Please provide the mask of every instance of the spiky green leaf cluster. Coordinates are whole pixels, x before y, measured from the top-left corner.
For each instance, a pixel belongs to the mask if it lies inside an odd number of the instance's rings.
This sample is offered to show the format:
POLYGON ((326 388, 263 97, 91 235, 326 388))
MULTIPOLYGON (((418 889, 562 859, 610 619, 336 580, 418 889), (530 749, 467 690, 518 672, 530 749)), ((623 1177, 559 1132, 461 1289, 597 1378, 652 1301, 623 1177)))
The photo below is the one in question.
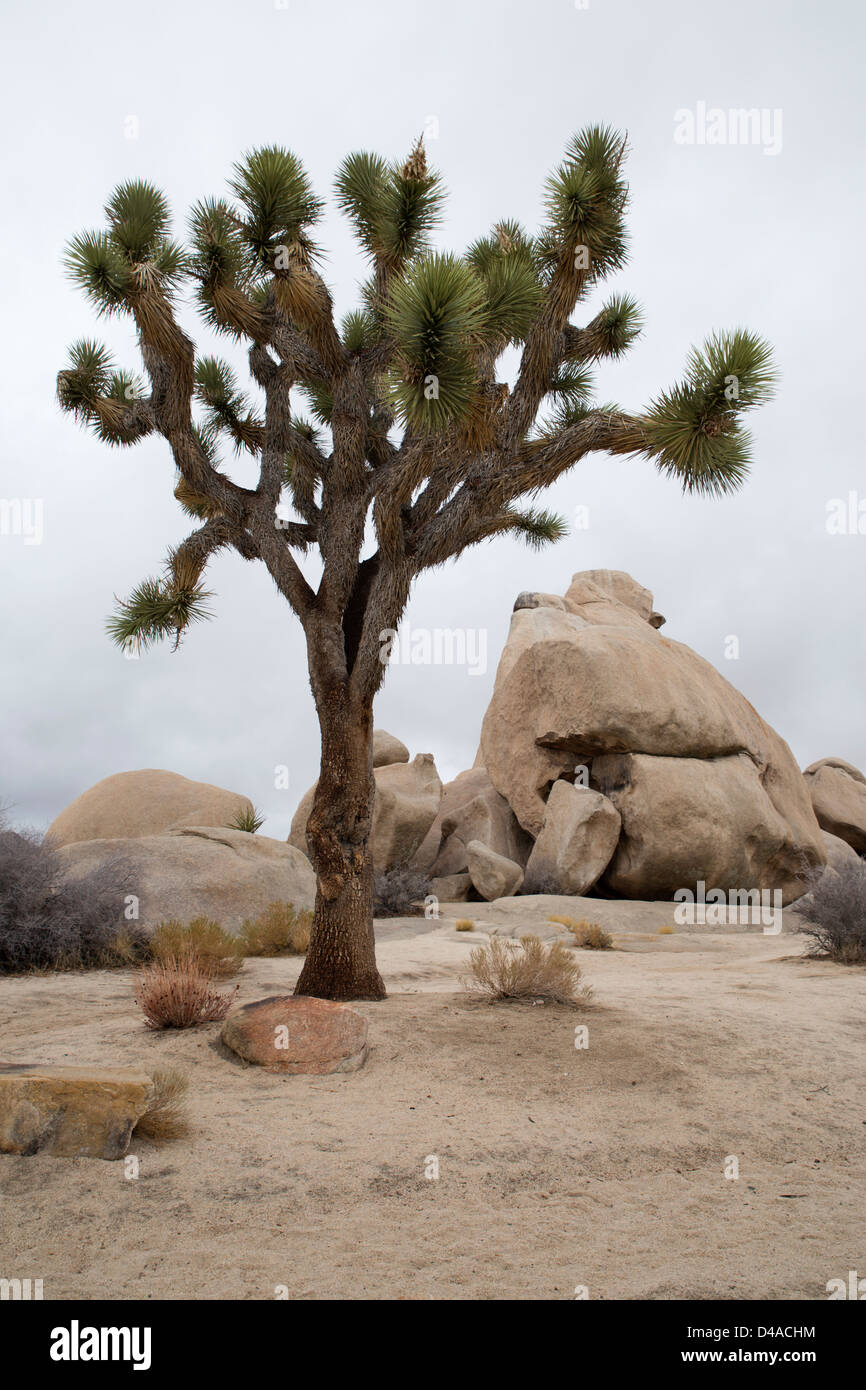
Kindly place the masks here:
POLYGON ((564 364, 558 370, 551 384, 550 395, 555 408, 544 424, 544 431, 549 434, 566 428, 582 419, 589 412, 595 385, 594 375, 591 371, 578 365, 564 364))
POLYGON ((85 292, 100 314, 110 314, 128 308, 130 298, 145 282, 145 276, 154 277, 163 290, 171 292, 188 269, 184 249, 168 236, 169 212, 165 196, 151 184, 141 181, 129 181, 118 186, 105 206, 108 229, 100 232, 87 232, 73 238, 67 246, 65 257, 67 272, 85 292))
POLYGON ((195 397, 205 409, 205 428, 210 430, 214 436, 221 430, 227 430, 232 434, 237 448, 243 447, 252 448, 252 439, 246 428, 249 420, 249 404, 243 392, 239 389, 234 371, 225 361, 211 356, 197 359, 195 371, 195 397))
POLYGON ((100 315, 109 315, 124 309, 132 283, 131 269, 120 250, 106 232, 85 232, 74 237, 68 244, 65 254, 65 267, 71 279, 81 288, 100 315))
POLYGON ((238 231, 258 263, 269 268, 279 247, 299 247, 308 259, 316 252, 307 230, 319 219, 324 204, 314 194, 311 182, 300 160, 289 150, 275 145, 253 150, 235 165, 230 187, 244 210, 238 231))
POLYGON ((643 314, 639 304, 632 296, 617 293, 604 306, 599 316, 600 322, 598 326, 599 355, 616 358, 622 357, 642 331, 643 325, 643 314))
POLYGON ((450 254, 432 254, 415 261, 392 288, 386 318, 397 345, 400 368, 393 373, 391 389, 396 414, 417 428, 435 430, 467 416, 477 383, 471 352, 482 340, 485 322, 485 299, 480 279, 468 263, 450 254))
POLYGON ((334 406, 333 393, 325 382, 307 382, 304 386, 304 392, 315 420, 321 424, 327 426, 331 424, 334 406))
POLYGON ((658 397, 641 421, 646 441, 644 451, 654 458, 661 471, 680 480, 687 491, 717 496, 736 490, 744 480, 750 465, 750 438, 739 422, 740 414, 771 398, 777 378, 768 344, 749 332, 739 330, 731 334, 715 334, 700 349, 691 349, 685 379, 658 397))
POLYGON ((341 325, 341 335, 344 345, 349 352, 354 353, 360 352, 371 346, 379 336, 379 329, 373 314, 367 310, 356 310, 345 315, 341 325))
POLYGON ((520 536, 530 548, 537 551, 549 544, 557 543, 568 534, 568 525, 564 518, 545 509, 531 508, 524 510, 507 507, 496 526, 496 533, 512 533, 520 536))
POLYGON ((58 374, 57 393, 60 406, 84 423, 91 420, 94 400, 107 394, 112 380, 113 364, 109 350, 93 340, 78 340, 69 350, 69 365, 58 374))
POLYGON ((194 206, 190 215, 189 226, 192 248, 189 259, 189 271, 197 283, 196 299, 203 316, 211 326, 222 332, 232 332, 215 304, 214 293, 221 287, 250 294, 254 291, 257 271, 253 256, 239 228, 238 222, 225 200, 202 200, 194 206))
POLYGON ((189 588, 179 588, 166 579, 147 579, 135 588, 127 600, 118 600, 117 612, 108 619, 106 626, 110 638, 124 650, 141 652, 167 636, 174 636, 176 646, 183 631, 193 623, 205 620, 212 615, 206 603, 212 595, 199 584, 189 588))
POLYGON ((565 160, 547 181, 546 202, 549 221, 540 242, 542 255, 551 268, 564 256, 573 256, 581 246, 586 248, 589 262, 584 283, 592 283, 624 264, 627 256, 627 240, 625 219, 628 191, 620 172, 625 152, 625 138, 608 127, 590 127, 573 138, 567 150, 565 160))
POLYGON ((418 178, 411 159, 404 165, 388 163, 378 155, 360 151, 347 157, 338 171, 336 185, 337 203, 353 224, 360 243, 369 256, 390 270, 398 270, 426 250, 430 233, 439 221, 443 196, 438 173, 426 171, 418 178))
POLYGON ((512 221, 499 224, 492 235, 478 240, 472 244, 466 254, 466 259, 479 276, 484 290, 485 306, 484 339, 497 352, 509 344, 523 341, 536 317, 542 301, 543 291, 536 247, 520 226, 512 221))
POLYGON ((133 264, 148 260, 163 242, 169 227, 169 210, 167 200, 155 186, 143 181, 127 181, 115 189, 105 207, 112 241, 125 252, 126 259, 133 264))

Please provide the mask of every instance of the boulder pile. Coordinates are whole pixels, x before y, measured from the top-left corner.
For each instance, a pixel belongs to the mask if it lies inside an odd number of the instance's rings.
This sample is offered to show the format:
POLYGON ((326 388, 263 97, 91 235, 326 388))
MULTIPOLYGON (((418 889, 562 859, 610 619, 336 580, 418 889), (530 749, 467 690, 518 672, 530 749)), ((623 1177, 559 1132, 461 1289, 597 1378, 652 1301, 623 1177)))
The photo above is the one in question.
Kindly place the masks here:
MULTIPOLYGON (((374 731, 372 855, 377 873, 406 865, 426 875, 440 900, 495 899, 520 892, 670 901, 678 889, 779 890, 784 905, 802 896, 815 869, 847 855, 866 853, 866 776, 840 758, 824 758, 801 772, 787 744, 713 666, 688 647, 663 635, 651 593, 622 571, 594 570, 576 573, 564 595, 525 591, 517 597, 474 764, 443 787, 431 753, 411 755, 405 744, 382 729, 374 731)), ((293 819, 287 844, 224 827, 252 804, 244 796, 151 769, 107 778, 60 813, 49 831, 74 874, 113 854, 130 861, 144 920, 207 913, 232 928, 277 898, 312 907, 316 887, 305 836, 316 786, 304 793, 293 819)))

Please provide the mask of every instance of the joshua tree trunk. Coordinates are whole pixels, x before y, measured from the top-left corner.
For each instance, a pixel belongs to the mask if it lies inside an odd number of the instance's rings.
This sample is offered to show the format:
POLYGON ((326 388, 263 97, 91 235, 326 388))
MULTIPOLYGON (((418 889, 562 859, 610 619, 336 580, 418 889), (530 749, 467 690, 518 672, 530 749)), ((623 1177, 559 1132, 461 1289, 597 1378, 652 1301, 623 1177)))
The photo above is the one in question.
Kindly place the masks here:
POLYGON ((318 879, 312 939, 295 993, 335 999, 384 999, 386 989, 376 966, 372 912, 373 872, 370 838, 375 788, 372 769, 372 700, 352 696, 343 681, 330 681, 316 694, 322 746, 320 774, 307 827, 307 844, 318 879))

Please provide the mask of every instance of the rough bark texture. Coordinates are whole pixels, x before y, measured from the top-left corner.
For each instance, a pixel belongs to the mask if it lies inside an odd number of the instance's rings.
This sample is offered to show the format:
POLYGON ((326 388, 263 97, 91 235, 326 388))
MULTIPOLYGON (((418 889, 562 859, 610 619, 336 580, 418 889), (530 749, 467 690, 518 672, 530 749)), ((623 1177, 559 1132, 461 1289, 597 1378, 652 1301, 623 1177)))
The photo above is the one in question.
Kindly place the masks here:
POLYGON ((376 966, 372 912, 373 870, 370 842, 375 784, 372 769, 372 701, 355 699, 337 681, 316 695, 322 742, 320 775, 307 830, 308 850, 317 875, 317 891, 311 942, 295 993, 339 1000, 384 998, 386 989, 376 966))

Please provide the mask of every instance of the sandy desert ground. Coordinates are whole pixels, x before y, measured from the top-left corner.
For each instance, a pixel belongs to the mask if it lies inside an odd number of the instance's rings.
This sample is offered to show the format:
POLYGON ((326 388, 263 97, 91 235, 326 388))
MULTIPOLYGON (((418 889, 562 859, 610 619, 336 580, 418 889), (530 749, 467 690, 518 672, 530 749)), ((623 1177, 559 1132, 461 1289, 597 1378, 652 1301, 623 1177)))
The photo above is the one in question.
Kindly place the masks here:
MULTIPOLYGON (((45 1299, 273 1299, 281 1285, 290 1299, 572 1299, 581 1285, 592 1299, 825 1299, 827 1281, 866 1267, 862 1198, 866 1129, 864 971, 806 959, 797 935, 694 928, 658 936, 669 906, 593 904, 617 934, 617 951, 579 953, 595 1003, 580 1013, 549 1005, 485 1004, 459 991, 469 949, 486 935, 455 932, 449 921, 380 923, 379 958, 391 995, 384 1003, 356 1005, 369 1018, 371 1051, 364 1069, 350 1075, 278 1077, 238 1062, 218 1042, 219 1025, 181 1033, 148 1033, 133 1003, 129 975, 105 972, 0 979, 0 1059, 18 1061, 178 1065, 190 1074, 191 1133, 160 1147, 133 1139, 141 1176, 128 1181, 121 1162, 0 1155, 0 1274, 43 1279, 45 1299), (587 1025, 589 1048, 575 1049, 575 1025, 587 1025), (724 1178, 729 1155, 739 1162, 739 1179, 724 1178), (435 1154, 439 1180, 424 1177, 435 1154)), ((240 979, 239 1002, 291 990, 298 960, 249 961, 240 979)), ((480 903, 451 910, 500 927, 548 915, 515 901, 496 909, 480 903)))

